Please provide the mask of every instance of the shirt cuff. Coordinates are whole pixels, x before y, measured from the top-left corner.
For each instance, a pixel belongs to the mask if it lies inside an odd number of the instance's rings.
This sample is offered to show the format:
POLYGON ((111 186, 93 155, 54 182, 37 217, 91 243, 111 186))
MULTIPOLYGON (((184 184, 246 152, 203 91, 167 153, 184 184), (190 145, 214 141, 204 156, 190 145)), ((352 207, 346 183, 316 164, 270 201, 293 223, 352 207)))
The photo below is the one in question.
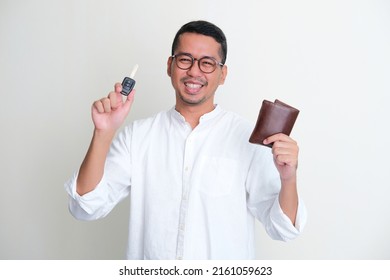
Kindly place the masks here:
POLYGON ((96 214, 101 206, 104 202, 102 198, 104 195, 99 187, 102 182, 99 183, 94 190, 81 196, 77 193, 76 188, 77 183, 78 171, 76 171, 70 179, 64 185, 65 189, 69 196, 69 208, 71 212, 76 218, 81 219, 91 219, 93 214, 96 214), (89 218, 86 217, 89 216, 89 218))
POLYGON ((298 197, 298 205, 295 222, 294 226, 289 218, 286 214, 285 214, 281 208, 279 198, 275 200, 275 201, 271 209, 270 215, 271 217, 272 223, 280 234, 282 240, 286 241, 294 239, 301 234, 305 226, 307 219, 307 215, 306 208, 303 201, 298 197))

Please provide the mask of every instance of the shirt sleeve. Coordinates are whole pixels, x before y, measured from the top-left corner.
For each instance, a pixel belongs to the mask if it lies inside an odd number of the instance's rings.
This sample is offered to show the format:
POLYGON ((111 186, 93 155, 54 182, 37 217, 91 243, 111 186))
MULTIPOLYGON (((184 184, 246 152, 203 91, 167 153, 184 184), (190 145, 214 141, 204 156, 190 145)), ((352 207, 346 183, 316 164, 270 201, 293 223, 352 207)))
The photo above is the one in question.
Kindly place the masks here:
POLYGON ((74 173, 72 177, 66 182, 64 186, 69 198, 68 206, 71 213, 75 218, 82 220, 96 220, 104 217, 122 200, 129 195, 131 186, 131 160, 130 147, 131 127, 126 127, 113 141, 106 159, 103 177, 94 190, 81 196, 76 191, 76 184, 78 175, 78 171, 74 173))
POLYGON ((280 206, 279 199, 279 193, 281 188, 281 184, 279 174, 274 164, 270 148, 262 147, 256 147, 256 149, 247 178, 248 206, 249 211, 263 224, 268 235, 273 239, 285 241, 294 239, 301 234, 306 223, 307 215, 305 206, 303 200, 299 197, 295 227, 289 218, 283 212, 280 206))

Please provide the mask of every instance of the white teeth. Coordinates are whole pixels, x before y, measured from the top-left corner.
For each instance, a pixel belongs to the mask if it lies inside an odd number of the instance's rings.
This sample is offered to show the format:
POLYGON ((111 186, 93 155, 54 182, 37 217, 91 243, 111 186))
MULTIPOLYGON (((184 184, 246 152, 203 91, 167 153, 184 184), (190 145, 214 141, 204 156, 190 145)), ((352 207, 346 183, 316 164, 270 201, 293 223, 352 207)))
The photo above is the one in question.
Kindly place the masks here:
POLYGON ((199 88, 203 85, 198 84, 186 83, 185 85, 190 88, 195 88, 193 89, 198 88, 199 88))

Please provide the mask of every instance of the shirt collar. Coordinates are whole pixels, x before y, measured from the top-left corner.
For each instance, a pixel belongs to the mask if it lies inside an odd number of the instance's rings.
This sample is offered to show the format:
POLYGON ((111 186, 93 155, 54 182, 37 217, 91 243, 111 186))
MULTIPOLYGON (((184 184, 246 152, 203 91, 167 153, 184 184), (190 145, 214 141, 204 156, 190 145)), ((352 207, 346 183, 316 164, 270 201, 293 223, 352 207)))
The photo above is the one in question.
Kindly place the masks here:
MULTIPOLYGON (((199 121, 201 122, 213 119, 222 112, 222 109, 220 105, 216 104, 214 110, 201 116, 199 121)), ((186 121, 184 117, 173 107, 170 111, 171 111, 171 115, 176 119, 181 122, 185 122, 186 121)))

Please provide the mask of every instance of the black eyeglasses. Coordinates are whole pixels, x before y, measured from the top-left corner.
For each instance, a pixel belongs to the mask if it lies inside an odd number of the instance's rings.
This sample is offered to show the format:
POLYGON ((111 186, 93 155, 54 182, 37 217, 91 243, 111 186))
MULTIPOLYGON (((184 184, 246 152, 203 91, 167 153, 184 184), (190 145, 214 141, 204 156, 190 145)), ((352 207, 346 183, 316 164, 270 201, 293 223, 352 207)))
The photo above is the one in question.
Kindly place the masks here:
POLYGON ((214 72, 217 66, 217 65, 221 66, 225 65, 222 63, 217 61, 215 58, 207 56, 203 57, 199 59, 195 58, 190 54, 186 53, 180 53, 178 54, 172 55, 171 57, 175 59, 177 67, 183 70, 187 70, 189 69, 193 66, 195 59, 196 61, 197 59, 199 68, 203 73, 207 73, 208 74, 214 72))

